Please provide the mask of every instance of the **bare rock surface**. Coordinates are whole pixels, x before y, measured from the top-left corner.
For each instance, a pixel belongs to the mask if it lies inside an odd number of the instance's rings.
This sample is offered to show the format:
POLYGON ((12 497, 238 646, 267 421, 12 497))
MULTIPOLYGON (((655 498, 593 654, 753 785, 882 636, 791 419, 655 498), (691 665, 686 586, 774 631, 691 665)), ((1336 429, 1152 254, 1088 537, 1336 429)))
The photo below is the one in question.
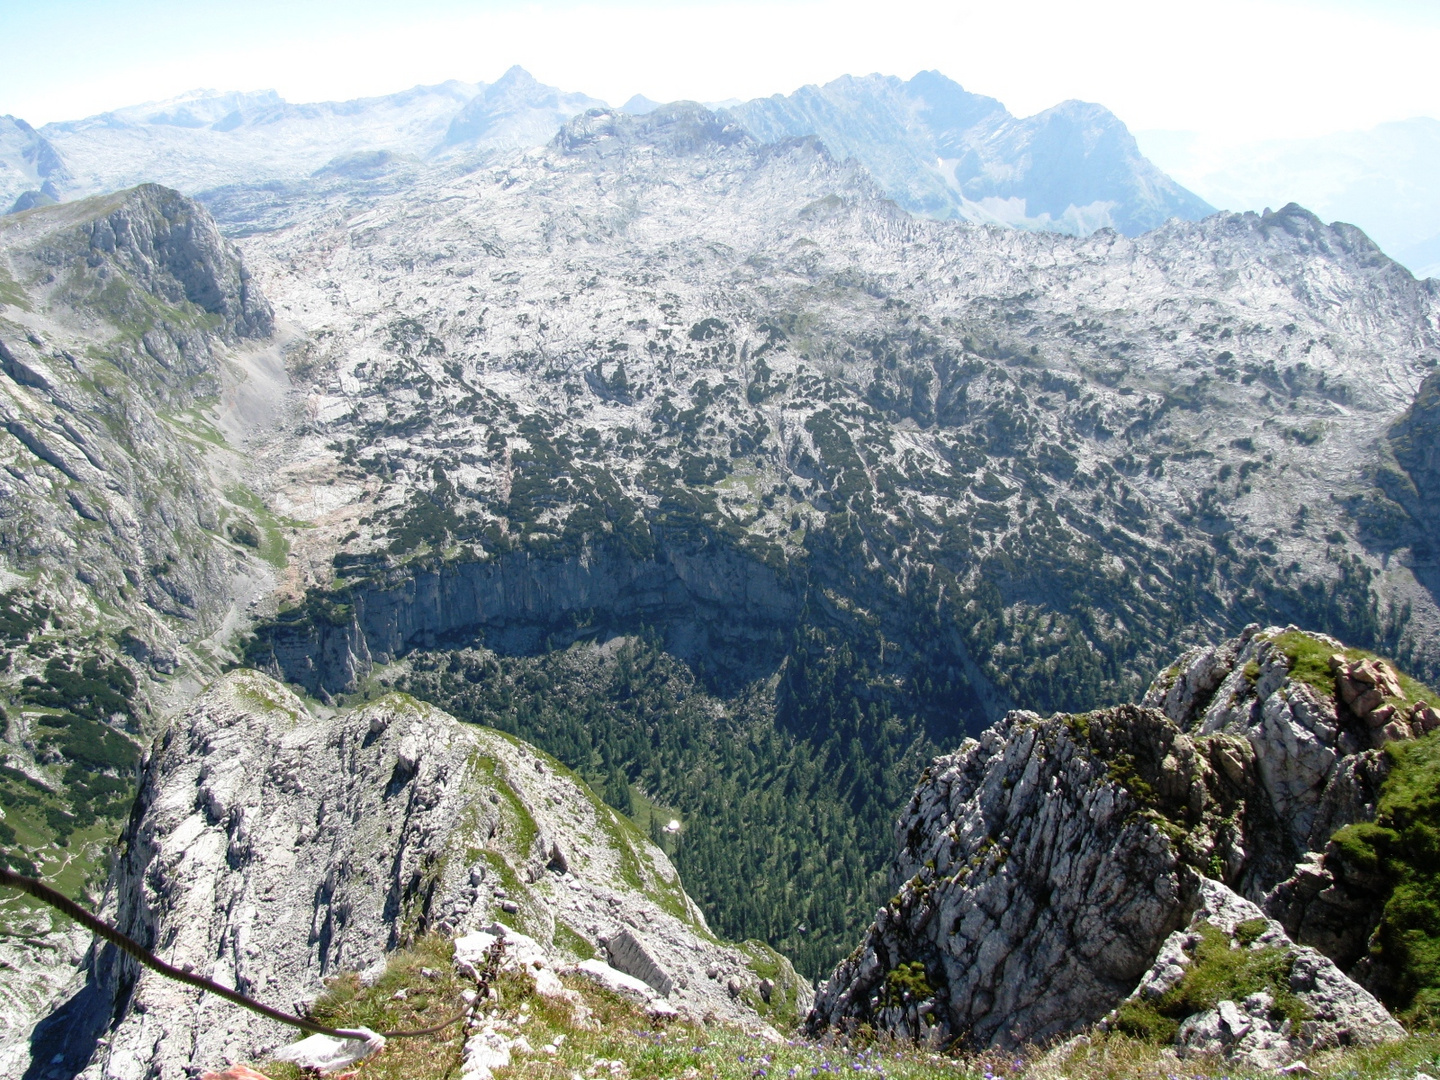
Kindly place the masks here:
POLYGON ((1344 825, 1372 819, 1387 770, 1383 753, 1359 737, 1374 726, 1346 699, 1325 671, 1399 696, 1402 678, 1381 661, 1350 651, 1336 640, 1287 628, 1249 628, 1238 639, 1189 651, 1155 680, 1142 705, 1048 718, 1017 711, 927 768, 896 826, 895 896, 880 910, 860 946, 839 965, 818 997, 808 1025, 815 1034, 869 1024, 910 1038, 1005 1046, 1048 1039, 1099 1020, 1139 983, 1142 997, 1158 997, 1181 979, 1201 921, 1233 935, 1238 923, 1262 919, 1265 943, 1287 949, 1291 985, 1310 1019, 1281 1027, 1274 1000, 1251 996, 1184 1019, 1180 1044, 1199 1050, 1225 1050, 1255 1064, 1286 1063, 1303 1050, 1397 1033, 1400 1028, 1371 995, 1343 972, 1360 959, 1383 902, 1383 884, 1344 864, 1330 837, 1344 825))
MULTIPOLYGON (((810 1023, 813 1032, 865 1021, 912 1038, 1012 1046, 1076 1029, 1100 1018, 1133 986, 1168 933, 1183 923, 1193 880, 1164 831, 1132 794, 1110 778, 1109 765, 1068 718, 1016 712, 955 753, 933 761, 895 830, 900 847, 893 874, 902 884, 853 955, 839 966, 818 997, 810 1023)), ((1160 714, 1131 709, 1090 715, 1091 730, 1111 724, 1184 739, 1160 714)), ((1193 747, 1178 749, 1194 760, 1193 747)))
MULTIPOLYGON (((346 969, 363 970, 421 931, 510 936, 516 960, 550 970, 592 954, 603 940, 624 940, 664 965, 673 980, 667 999, 671 1011, 761 1026, 757 1015, 706 970, 748 977, 746 954, 716 942, 665 856, 550 758, 497 731, 463 724, 435 709, 396 694, 357 710, 316 717, 288 690, 256 672, 235 672, 219 680, 171 727, 148 767, 107 912, 124 930, 168 959, 271 1003, 312 1000, 325 976, 346 969)), ((288 1035, 280 1026, 135 968, 108 948, 91 957, 89 984, 37 1033, 37 1074, 94 1078, 180 1077, 192 1063, 253 1059, 288 1035)))

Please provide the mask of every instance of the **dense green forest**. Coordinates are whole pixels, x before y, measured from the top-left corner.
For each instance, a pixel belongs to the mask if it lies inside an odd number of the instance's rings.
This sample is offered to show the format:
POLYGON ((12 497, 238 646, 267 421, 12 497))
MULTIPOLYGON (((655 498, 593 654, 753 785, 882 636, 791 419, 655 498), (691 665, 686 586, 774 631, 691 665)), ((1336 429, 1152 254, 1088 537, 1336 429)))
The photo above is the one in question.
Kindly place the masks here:
POLYGON ((752 686, 731 699, 707 694, 685 664, 661 650, 655 641, 628 637, 604 647, 582 646, 533 658, 510 658, 479 650, 416 654, 404 687, 467 720, 489 724, 531 741, 577 769, 619 810, 634 812, 632 785, 652 801, 680 812, 684 828, 677 836, 656 836, 672 855, 689 889, 718 933, 729 938, 761 937, 792 958, 801 971, 818 977, 851 948, 862 923, 881 899, 895 808, 936 746, 923 736, 906 736, 907 725, 885 718, 877 705, 874 718, 865 716, 854 698, 834 705, 852 718, 819 743, 787 732, 774 722, 779 678, 752 686))

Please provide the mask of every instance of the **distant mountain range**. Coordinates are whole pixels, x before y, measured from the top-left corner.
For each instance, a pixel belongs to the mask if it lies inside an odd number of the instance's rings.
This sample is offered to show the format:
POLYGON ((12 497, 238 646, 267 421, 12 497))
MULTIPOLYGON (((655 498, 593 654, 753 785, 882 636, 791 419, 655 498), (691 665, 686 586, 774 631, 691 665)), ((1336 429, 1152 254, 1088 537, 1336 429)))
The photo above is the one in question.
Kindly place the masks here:
POLYGON ((998 100, 969 92, 939 72, 922 72, 907 82, 885 76, 843 77, 822 86, 806 86, 791 95, 756 99, 728 110, 755 135, 764 141, 815 133, 839 156, 857 158, 902 207, 925 214, 1084 234, 1106 226, 1134 236, 1175 217, 1197 221, 1215 209, 1167 177, 1141 154, 1132 135, 1115 115, 1099 105, 1070 100, 1029 118, 1014 118, 998 100))
MULTIPOLYGON (((228 185, 297 180, 359 154, 383 153, 427 161, 545 144, 572 117, 606 103, 583 94, 562 92, 514 66, 492 85, 451 81, 382 97, 303 105, 289 104, 272 91, 227 94, 203 91, 35 129, 13 117, 0 120, 0 205, 26 206, 154 181, 193 193, 228 185)), ((817 135, 838 158, 855 158, 900 206, 929 215, 1081 234, 1106 226, 1133 236, 1175 217, 1196 221, 1214 209, 1161 172, 1143 156, 1123 123, 1102 106, 1070 101, 1026 119, 1013 117, 998 100, 969 92, 938 72, 924 72, 907 81, 878 75, 843 78, 780 96, 733 104, 721 112, 763 142, 817 135)), ((638 94, 621 108, 631 114, 649 113, 659 104, 638 94)))
MULTIPOLYGON (((1173 219, 1198 220, 1220 208, 1253 211, 1299 201, 1326 220, 1353 222, 1420 277, 1440 275, 1440 121, 1422 118, 1331 136, 1223 147, 1186 132, 1131 132, 1111 111, 1097 104, 1069 100, 1030 117, 1015 117, 996 99, 971 92, 937 71, 904 80, 883 75, 848 76, 781 95, 709 106, 762 142, 817 136, 837 158, 857 160, 899 206, 923 215, 1085 235, 1107 226, 1132 237, 1173 219)), ((20 209, 154 181, 194 194, 231 186, 297 182, 309 177, 440 164, 547 143, 570 118, 607 103, 541 83, 518 66, 491 84, 451 81, 380 97, 310 104, 290 104, 274 92, 198 92, 35 129, 22 119, 0 115, 0 208, 20 209)), ((619 108, 632 116, 650 113, 662 104, 638 93, 619 108)))
POLYGON ((1296 200, 1327 220, 1341 220, 1355 224, 1419 277, 1440 276, 1440 119, 1418 118, 1378 125, 1370 129, 1302 139, 1271 140, 1254 144, 1218 146, 1190 132, 1139 132, 1138 139, 1147 156, 1216 205, 1235 210, 1259 210, 1296 200))

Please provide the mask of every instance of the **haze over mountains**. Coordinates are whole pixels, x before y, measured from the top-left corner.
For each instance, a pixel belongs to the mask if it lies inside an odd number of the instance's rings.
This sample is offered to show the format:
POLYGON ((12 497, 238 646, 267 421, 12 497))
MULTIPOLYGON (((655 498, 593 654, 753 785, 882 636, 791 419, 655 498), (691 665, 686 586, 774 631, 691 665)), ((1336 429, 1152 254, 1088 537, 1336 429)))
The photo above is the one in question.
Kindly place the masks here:
MULTIPOLYGON (((937 72, 924 72, 908 81, 878 75, 851 77, 733 106, 722 112, 762 141, 815 134, 840 158, 855 157, 902 207, 922 214, 1084 234, 1106 226, 1132 236, 1174 217, 1195 221, 1214 209, 1169 179, 1142 156, 1122 122, 1102 106, 1071 101, 1024 120, 1012 116, 997 100, 971 93, 937 72)), ((20 121, 8 120, 0 146, 0 202, 8 203, 49 183, 45 198, 76 197, 150 180, 193 194, 229 184, 298 180, 350 154, 379 152, 433 162, 546 143, 569 118, 604 102, 541 84, 517 66, 489 85, 453 81, 377 98, 303 105, 287 103, 273 92, 192 94, 33 130, 20 121)), ((623 107, 631 113, 650 111, 657 104, 638 95, 623 107)))
POLYGON ((1184 132, 1154 131, 1136 133, 1144 152, 1156 163, 1216 205, 1238 210, 1259 210, 1297 201, 1327 220, 1343 220, 1360 226, 1391 255, 1421 277, 1440 276, 1440 120, 1420 117, 1365 129, 1307 138, 1282 138, 1238 145, 1216 145, 1215 140, 1184 132))
MULTIPOLYGON (((786 95, 718 103, 722 110, 762 141, 815 134, 840 158, 855 157, 903 208, 921 214, 1083 235, 1106 226, 1132 237, 1173 217, 1195 221, 1216 209, 1257 210, 1299 201, 1325 219, 1357 223, 1388 252, 1423 278, 1440 268, 1440 122, 1423 118, 1337 135, 1230 147, 1186 132, 1150 131, 1134 136, 1120 119, 1101 105, 1069 100, 1029 117, 1015 117, 997 100, 971 91, 931 70, 907 80, 881 75, 845 76, 786 95)), ((293 105, 272 91, 230 92, 201 91, 34 129, 21 118, 0 117, 0 205, 18 208, 153 181, 193 194, 226 185, 299 180, 329 165, 355 168, 348 155, 383 154, 420 162, 441 162, 545 143, 566 120, 604 101, 542 84, 517 66, 491 84, 450 80, 381 97, 293 105)), ((661 104, 638 93, 619 108, 639 116, 661 104)))

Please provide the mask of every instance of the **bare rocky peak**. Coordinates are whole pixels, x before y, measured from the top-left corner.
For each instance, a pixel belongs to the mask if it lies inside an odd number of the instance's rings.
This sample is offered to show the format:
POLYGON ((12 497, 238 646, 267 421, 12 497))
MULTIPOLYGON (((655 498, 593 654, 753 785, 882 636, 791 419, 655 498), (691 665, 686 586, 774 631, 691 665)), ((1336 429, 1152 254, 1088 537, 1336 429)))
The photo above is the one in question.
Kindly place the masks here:
POLYGON ((540 83, 522 68, 515 66, 471 99, 455 116, 435 150, 442 155, 464 151, 505 150, 541 145, 553 137, 556 130, 578 114, 593 108, 604 108, 605 103, 582 93, 568 93, 540 83))
POLYGON ((236 437, 273 419, 251 409, 284 374, 263 361, 274 326, 272 310, 233 245, 222 237, 205 208, 166 188, 150 186, 13 215, 0 223, 0 418, 5 468, 0 553, 8 568, 29 574, 41 595, 130 643, 137 658, 169 674, 189 665, 181 645, 216 631, 237 599, 267 582, 271 570, 252 555, 262 538, 249 508, 231 504, 246 469, 242 459, 199 414, 181 415, 230 394, 213 420, 231 423, 236 437))
POLYGON ((826 84, 732 106, 728 111, 764 141, 809 134, 821 138, 839 158, 854 156, 903 207, 920 213, 1084 234, 1108 225, 1130 236, 1155 228, 1173 216, 1195 221, 1214 209, 1168 177, 1143 157, 1125 125, 1104 106, 1070 100, 1028 118, 1015 118, 997 100, 970 92, 933 70, 906 81, 878 75, 840 78, 826 84))
POLYGON ((868 1023, 915 1039, 1006 1046, 1051 1039, 1098 1021, 1135 1024, 1134 1005, 1160 999, 1206 958, 1201 947, 1210 928, 1225 934, 1220 947, 1286 950, 1292 978, 1275 993, 1298 992, 1311 1020, 1283 1025, 1274 998, 1221 1003, 1218 1013, 1185 1017, 1169 1034, 1184 1052, 1222 1052, 1253 1065, 1276 1068, 1313 1049, 1396 1038, 1403 1032, 1375 998, 1343 972, 1384 987, 1362 953, 1384 902, 1346 887, 1330 838, 1345 825, 1372 820, 1388 765, 1376 745, 1422 736, 1440 722, 1426 705, 1414 706, 1423 723, 1414 731, 1378 727, 1346 692, 1347 671, 1370 671, 1403 702, 1393 672, 1380 661, 1346 657, 1343 644, 1294 629, 1251 627, 1237 639, 1187 653, 1158 677, 1141 705, 1051 716, 1016 712, 928 767, 895 827, 894 896, 878 913, 861 946, 834 971, 808 1022, 815 1033, 868 1023), (1339 654, 1328 690, 1313 661, 1317 650, 1339 654))
MULTIPOLYGON (((716 942, 665 855, 558 763, 501 732, 465 724, 399 694, 352 711, 316 716, 283 686, 253 672, 236 672, 215 683, 169 728, 148 764, 109 894, 107 916, 131 936, 180 963, 281 1007, 317 996, 325 976, 382 966, 386 952, 430 931, 459 937, 504 923, 528 936, 540 962, 552 970, 603 959, 676 1013, 763 1027, 742 990, 757 994, 750 953, 716 942)), ((289 1030, 208 996, 199 1001, 106 947, 91 954, 86 987, 36 1031, 34 1076, 182 1076, 195 1063, 256 1058, 290 1037, 289 1030)), ((758 946, 802 1003, 808 1006, 808 991, 782 958, 758 946)))

